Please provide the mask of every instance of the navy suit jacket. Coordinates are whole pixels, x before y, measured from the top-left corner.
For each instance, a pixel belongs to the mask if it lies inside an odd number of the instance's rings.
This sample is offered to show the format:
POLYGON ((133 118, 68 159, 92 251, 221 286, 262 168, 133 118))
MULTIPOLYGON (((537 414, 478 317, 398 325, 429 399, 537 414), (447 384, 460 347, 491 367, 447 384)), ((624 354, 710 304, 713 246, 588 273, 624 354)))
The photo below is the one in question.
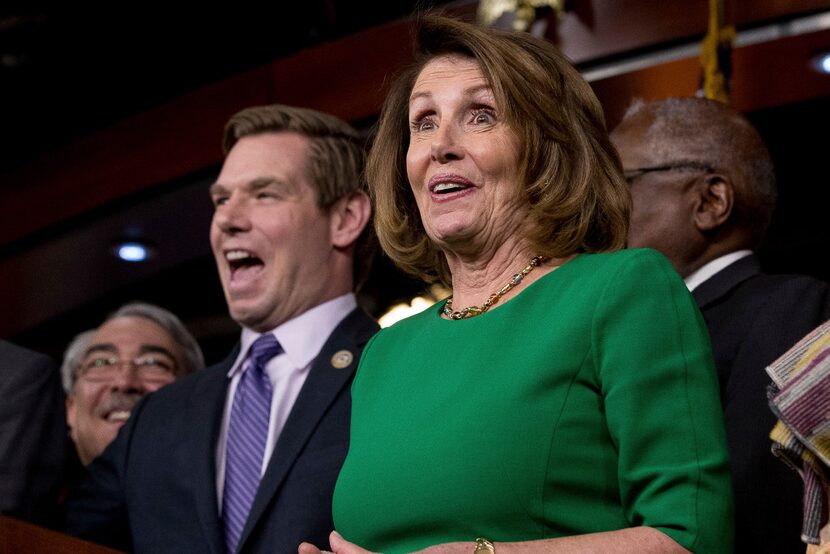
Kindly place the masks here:
MULTIPOLYGON (((142 400, 117 438, 89 468, 89 476, 68 500, 67 532, 123 550, 152 553, 177 552, 224 553, 223 527, 218 513, 215 452, 229 381, 226 375, 238 353, 238 346, 225 361, 165 387, 142 400)), ((351 402, 350 386, 362 348, 379 327, 359 308, 346 317, 332 333, 313 365, 278 440, 258 490, 237 550, 241 552, 296 553, 299 542, 306 541, 324 547, 332 528, 331 503, 334 484, 348 449, 351 402), (354 354, 350 366, 340 369, 332 365, 332 356, 343 349, 354 354)))
POLYGON ((67 443, 64 396, 57 367, 49 357, 0 340, 0 514, 6 514, 41 524, 51 523, 60 488, 67 443))
POLYGON ((768 436, 777 419, 768 407, 767 388, 771 381, 764 369, 814 328, 830 318, 830 285, 809 277, 794 275, 764 275, 756 257, 752 255, 733 263, 697 287, 693 293, 709 328, 721 389, 724 417, 731 460, 736 506, 735 552, 803 553, 805 546, 800 540, 803 508, 802 499, 803 485, 797 473, 787 467, 770 452, 771 441, 768 436))

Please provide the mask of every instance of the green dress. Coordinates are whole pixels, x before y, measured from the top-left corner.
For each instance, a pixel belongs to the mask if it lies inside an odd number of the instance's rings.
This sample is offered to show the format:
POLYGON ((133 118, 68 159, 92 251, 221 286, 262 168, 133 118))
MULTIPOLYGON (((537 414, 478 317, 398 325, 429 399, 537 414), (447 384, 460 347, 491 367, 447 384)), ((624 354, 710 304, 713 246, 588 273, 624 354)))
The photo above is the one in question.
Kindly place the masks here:
POLYGON ((354 383, 350 449, 336 486, 333 506, 336 529, 347 539, 371 550, 388 553, 415 551, 434 544, 486 537, 496 542, 533 540, 642 526, 655 527, 693 552, 729 552, 732 544, 732 502, 727 453, 716 378, 706 327, 689 293, 666 259, 655 251, 643 249, 606 254, 583 254, 533 283, 515 297, 481 316, 459 321, 440 319, 438 305, 378 333, 365 348, 354 383))

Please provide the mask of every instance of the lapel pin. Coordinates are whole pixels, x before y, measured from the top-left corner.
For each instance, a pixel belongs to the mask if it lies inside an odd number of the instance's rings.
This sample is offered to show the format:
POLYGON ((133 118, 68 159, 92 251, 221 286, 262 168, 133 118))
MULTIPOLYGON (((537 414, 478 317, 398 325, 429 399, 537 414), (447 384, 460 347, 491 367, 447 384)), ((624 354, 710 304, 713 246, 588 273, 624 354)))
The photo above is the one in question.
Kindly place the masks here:
POLYGON ((334 368, 341 369, 348 367, 352 362, 354 358, 353 354, 347 350, 339 350, 333 355, 331 359, 331 363, 334 368))

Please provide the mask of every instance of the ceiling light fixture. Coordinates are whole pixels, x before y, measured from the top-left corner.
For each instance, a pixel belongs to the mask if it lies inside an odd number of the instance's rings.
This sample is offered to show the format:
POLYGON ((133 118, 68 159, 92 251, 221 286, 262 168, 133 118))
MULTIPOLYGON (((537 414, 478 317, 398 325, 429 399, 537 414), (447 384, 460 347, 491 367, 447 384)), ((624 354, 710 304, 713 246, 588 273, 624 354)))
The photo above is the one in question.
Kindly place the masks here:
POLYGON ((811 61, 811 65, 815 71, 826 74, 830 74, 830 52, 822 52, 812 57, 811 61))
POLYGON ((116 255, 123 261, 134 263, 146 261, 150 256, 150 250, 148 246, 139 242, 131 241, 133 242, 125 242, 116 246, 115 251, 116 255))

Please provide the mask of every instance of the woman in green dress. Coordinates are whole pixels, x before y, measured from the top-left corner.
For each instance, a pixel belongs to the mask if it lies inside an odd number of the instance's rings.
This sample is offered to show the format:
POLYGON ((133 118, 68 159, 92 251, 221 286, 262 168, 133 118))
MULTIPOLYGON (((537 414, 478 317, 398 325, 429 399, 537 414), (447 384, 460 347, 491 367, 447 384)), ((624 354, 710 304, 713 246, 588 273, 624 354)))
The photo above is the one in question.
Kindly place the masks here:
MULTIPOLYGON (((332 550, 338 553, 427 551, 435 553, 510 552, 728 552, 732 546, 731 491, 716 378, 704 324, 681 280, 662 256, 653 250, 625 250, 630 200, 617 156, 607 138, 601 108, 590 87, 551 44, 528 35, 488 31, 447 18, 427 17, 419 24, 417 62, 396 81, 384 106, 366 174, 376 205, 376 229, 385 252, 407 272, 453 287, 450 299, 380 332, 366 347, 354 384, 351 447, 335 489, 332 550)), ((311 545, 301 545, 300 553, 319 552, 311 545)))

